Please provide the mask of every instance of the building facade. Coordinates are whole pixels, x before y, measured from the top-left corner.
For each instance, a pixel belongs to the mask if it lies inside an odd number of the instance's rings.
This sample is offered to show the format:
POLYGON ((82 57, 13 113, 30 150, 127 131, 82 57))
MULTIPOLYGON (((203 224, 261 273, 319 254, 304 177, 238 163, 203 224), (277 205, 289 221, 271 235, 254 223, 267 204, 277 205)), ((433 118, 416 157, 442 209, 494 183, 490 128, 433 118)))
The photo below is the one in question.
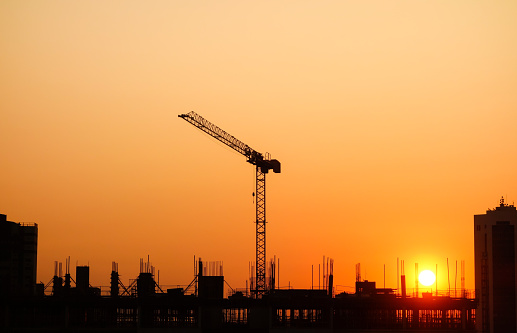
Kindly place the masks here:
POLYGON ((476 311, 476 332, 488 332, 492 333, 505 332, 516 332, 517 324, 517 314, 516 301, 517 281, 516 277, 517 255, 516 239, 517 231, 517 211, 514 205, 505 204, 502 197, 499 206, 494 209, 487 210, 486 214, 474 215, 475 280, 476 292, 479 302, 476 311))
POLYGON ((38 228, 37 224, 33 223, 19 223, 7 221, 6 215, 0 213, 0 297, 4 297, 29 296, 34 294, 36 282, 37 264, 37 250, 38 228))

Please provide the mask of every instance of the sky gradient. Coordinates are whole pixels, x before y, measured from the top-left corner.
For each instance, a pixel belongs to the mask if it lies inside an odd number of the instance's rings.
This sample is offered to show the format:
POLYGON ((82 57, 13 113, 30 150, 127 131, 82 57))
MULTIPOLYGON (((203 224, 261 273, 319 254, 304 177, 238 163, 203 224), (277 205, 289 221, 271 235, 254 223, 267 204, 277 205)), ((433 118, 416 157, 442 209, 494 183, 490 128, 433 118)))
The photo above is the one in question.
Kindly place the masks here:
POLYGON ((334 280, 339 292, 355 282, 355 263, 361 263, 363 277, 381 286, 386 263, 386 287, 396 287, 397 256, 405 261, 408 289, 413 287, 415 261, 421 270, 438 268, 438 289, 447 289, 446 261, 466 260, 466 288, 474 288, 473 216, 498 205, 501 195, 511 204, 517 196, 517 158, 514 148, 517 138, 517 2, 511 1, 125 1, 0 1, 0 188, 0 212, 15 222, 35 222, 39 224, 38 280, 47 283, 53 275, 53 263, 71 256, 72 265, 91 265, 91 285, 108 285, 112 261, 117 261, 123 283, 138 275, 139 259, 149 256, 160 273, 160 284, 187 284, 193 279, 193 256, 224 263, 224 274, 232 287, 245 287, 249 262, 255 259, 254 168, 235 152, 176 117, 193 110, 258 151, 268 152, 282 163, 282 173, 267 175, 267 256, 280 258, 280 285, 310 288, 312 264, 316 270, 324 255, 334 258, 334 280))

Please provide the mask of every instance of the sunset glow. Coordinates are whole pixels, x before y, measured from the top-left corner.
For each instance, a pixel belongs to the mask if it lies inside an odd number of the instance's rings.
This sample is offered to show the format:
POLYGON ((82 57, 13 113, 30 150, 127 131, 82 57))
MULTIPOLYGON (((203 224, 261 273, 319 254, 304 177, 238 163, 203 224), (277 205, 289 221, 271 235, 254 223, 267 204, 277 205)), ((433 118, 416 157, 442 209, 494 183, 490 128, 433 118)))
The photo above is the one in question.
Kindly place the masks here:
MULTIPOLYGON (((89 265, 92 286, 108 286, 112 261, 116 261, 124 284, 139 274, 139 259, 148 257, 160 273, 160 284, 186 287, 194 278, 194 257, 223 262, 225 279, 232 288, 246 288, 251 262, 255 261, 255 169, 246 158, 177 117, 193 110, 245 143, 282 162, 282 173, 267 177, 267 259, 280 258, 279 287, 310 288, 324 278, 322 256, 333 258, 336 293, 353 290, 355 264, 361 263, 364 278, 395 289, 400 282, 397 257, 405 261, 408 288, 415 287, 415 263, 447 272, 447 263, 465 260, 465 288, 474 289, 473 216, 497 205, 502 194, 511 202, 517 198, 517 157, 515 153, 517 114, 517 1, 355 1, 85 1, 32 1, 4 0, 0 2, 0 155, 0 212, 13 221, 38 223, 38 282, 48 283, 54 275, 54 262, 70 258, 72 265, 89 265)), ((447 286, 447 274, 438 273, 438 288, 447 286)))

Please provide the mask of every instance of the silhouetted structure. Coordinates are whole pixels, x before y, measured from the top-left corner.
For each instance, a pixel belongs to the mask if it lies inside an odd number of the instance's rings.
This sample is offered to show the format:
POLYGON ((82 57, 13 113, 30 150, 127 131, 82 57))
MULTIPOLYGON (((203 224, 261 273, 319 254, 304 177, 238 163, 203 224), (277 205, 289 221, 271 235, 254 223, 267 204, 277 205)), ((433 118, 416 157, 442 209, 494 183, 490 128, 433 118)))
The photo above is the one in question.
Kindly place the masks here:
MULTIPOLYGON (((476 300, 463 297, 435 296, 424 292, 420 298, 396 295, 393 289, 375 287, 375 281, 357 281, 355 294, 342 293, 333 297, 330 283, 327 289, 272 289, 261 298, 247 297, 242 292, 231 290, 230 295, 224 299, 224 278, 221 274, 223 266, 211 265, 210 269, 200 260, 195 280, 197 293, 189 294, 182 288, 168 289, 165 294, 154 280, 154 270, 148 263, 127 290, 120 282, 116 286, 117 265, 113 264, 111 275, 112 284, 104 295, 90 286, 88 280, 89 266, 79 266, 76 270, 76 285, 66 292, 67 287, 60 286, 61 292, 47 295, 11 299, 1 303, 0 331, 10 330, 19 332, 80 331, 99 331, 139 332, 160 329, 172 332, 249 332, 288 331, 319 332, 323 331, 346 332, 360 332, 372 330, 376 332, 391 332, 424 330, 474 332, 476 300)), ((61 284, 63 278, 57 277, 61 284)))
MULTIPOLYGON (((55 262, 55 275, 45 287, 40 283, 41 293, 10 294, 0 298, 0 331, 33 332, 109 331, 128 332, 160 331, 181 332, 249 332, 288 331, 319 332, 323 331, 342 332, 382 332, 417 331, 421 330, 474 332, 477 300, 468 298, 464 292, 460 297, 438 296, 424 291, 422 297, 406 295, 404 268, 402 263, 402 295, 395 294, 395 289, 377 288, 375 282, 360 280, 360 269, 356 266, 356 293, 342 293, 335 296, 332 258, 323 259, 323 289, 284 289, 275 286, 276 259, 272 261, 270 272, 270 288, 259 297, 248 291, 257 289, 247 287, 245 293, 230 288, 226 299, 224 290, 225 284, 222 262, 203 263, 200 258, 198 265, 194 257, 195 278, 186 289, 180 287, 163 290, 155 280, 155 270, 148 258, 146 263, 140 258, 140 273, 136 279, 131 279, 128 289, 121 283, 117 264, 113 261, 109 289, 103 294, 100 288, 91 287, 89 280, 90 266, 76 266, 75 281, 70 274, 70 257, 66 261, 64 280, 61 263, 55 262), (46 295, 42 289, 48 287, 46 295)), ((512 262, 508 260, 509 250, 514 248, 514 234, 504 235, 509 229, 500 230, 496 227, 491 235, 494 240, 502 242, 501 248, 494 244, 492 251, 496 259, 491 259, 494 271, 507 267, 512 262)), ((502 202, 500 211, 515 211, 515 207, 506 205, 502 202)), ((516 219, 494 224, 498 226, 512 226, 516 219)), ((4 214, 5 231, 18 224, 6 221, 4 214)), ((515 268, 503 272, 515 276, 515 268)), ((500 320, 497 327, 507 324, 505 320, 500 320)), ((37 237, 25 245, 35 245, 37 237)), ((488 245, 483 248, 486 258, 488 245)), ((505 284, 510 280, 497 280, 505 284)), ((501 301, 508 302, 508 296, 501 301)))
POLYGON ((29 296, 34 294, 36 284, 37 262, 37 250, 38 228, 37 224, 33 223, 18 223, 7 221, 6 215, 0 213, 0 297, 23 296, 29 296))
POLYGON ((202 117, 193 111, 186 114, 181 114, 180 117, 209 135, 246 157, 247 161, 256 166, 256 192, 253 194, 256 195, 256 270, 255 287, 253 292, 258 298, 267 291, 266 268, 266 175, 271 169, 275 173, 281 173, 281 163, 275 159, 271 159, 267 153, 265 157, 261 154, 244 143, 202 117))
POLYGON ((517 258, 516 252, 517 212, 515 206, 503 203, 505 198, 501 198, 499 207, 487 210, 486 214, 474 215, 475 271, 475 284, 479 302, 477 310, 476 327, 477 331, 494 333, 503 332, 516 332, 517 320, 516 296, 517 284, 516 274, 517 258))

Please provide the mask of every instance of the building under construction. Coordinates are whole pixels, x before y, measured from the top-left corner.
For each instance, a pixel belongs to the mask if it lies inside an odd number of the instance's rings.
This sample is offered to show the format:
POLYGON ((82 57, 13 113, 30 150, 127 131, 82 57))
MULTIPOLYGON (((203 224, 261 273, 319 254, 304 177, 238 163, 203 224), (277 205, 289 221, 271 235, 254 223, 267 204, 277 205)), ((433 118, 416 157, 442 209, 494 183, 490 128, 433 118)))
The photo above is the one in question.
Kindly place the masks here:
POLYGON ((407 295, 403 278, 402 283, 402 293, 396 293, 396 289, 377 288, 374 281, 356 281, 356 292, 336 294, 333 289, 333 275, 331 269, 323 289, 275 289, 274 277, 269 279, 268 291, 259 298, 248 290, 239 291, 230 289, 225 283, 220 264, 207 264, 199 260, 196 270, 197 274, 191 283, 182 288, 163 289, 155 281, 154 268, 147 262, 140 260, 140 274, 125 287, 120 280, 117 264, 113 262, 110 288, 106 292, 89 284, 89 266, 76 266, 75 280, 70 273, 70 260, 66 261, 64 277, 57 262, 54 276, 47 286, 40 285, 38 295, 2 298, 0 325, 3 331, 91 331, 100 330, 138 332, 166 330, 170 332, 199 331, 219 332, 238 331, 260 332, 293 330, 298 331, 314 331, 352 332, 373 331, 378 332, 417 331, 424 330, 473 332, 475 328, 475 315, 476 301, 463 292, 460 297, 440 296, 430 293, 407 295), (225 298, 225 288, 229 289, 225 298))

